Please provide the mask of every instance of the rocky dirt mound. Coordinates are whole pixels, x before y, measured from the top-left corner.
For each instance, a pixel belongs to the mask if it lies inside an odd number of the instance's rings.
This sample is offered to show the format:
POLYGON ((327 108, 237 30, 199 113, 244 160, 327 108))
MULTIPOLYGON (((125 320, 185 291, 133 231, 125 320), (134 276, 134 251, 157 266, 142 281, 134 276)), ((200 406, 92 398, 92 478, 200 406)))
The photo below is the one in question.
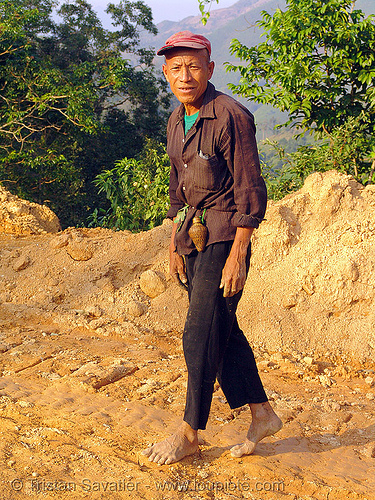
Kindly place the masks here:
MULTIPOLYGON (((321 354, 328 350, 340 355, 373 360, 375 344, 375 185, 363 187, 351 177, 333 171, 311 175, 300 190, 275 203, 269 202, 266 218, 254 235, 251 268, 239 309, 239 320, 246 334, 268 349, 297 350, 304 353, 315 352, 321 354)), ((137 234, 99 229, 68 229, 58 235, 17 240, 6 238, 0 248, 0 301, 13 307, 26 306, 27 310, 50 315, 56 322, 106 331, 115 325, 132 329, 134 324, 157 329, 163 332, 182 331, 188 303, 186 291, 171 282, 168 273, 168 248, 171 226, 170 220, 148 232, 137 234)), ((25 218, 21 213, 16 219, 25 218)))
POLYGON ((41 205, 24 200, 10 193, 0 185, 0 233, 22 235, 26 235, 50 233, 55 233, 61 230, 60 224, 57 217, 47 206, 41 205))
POLYGON ((253 339, 264 342, 268 348, 294 349, 319 352, 330 350, 338 354, 349 353, 360 359, 373 359, 375 351, 375 185, 361 186, 352 177, 333 171, 325 173, 316 173, 308 177, 302 189, 275 203, 270 203, 266 216, 268 221, 261 225, 254 238, 252 265, 240 311, 243 326, 253 339))

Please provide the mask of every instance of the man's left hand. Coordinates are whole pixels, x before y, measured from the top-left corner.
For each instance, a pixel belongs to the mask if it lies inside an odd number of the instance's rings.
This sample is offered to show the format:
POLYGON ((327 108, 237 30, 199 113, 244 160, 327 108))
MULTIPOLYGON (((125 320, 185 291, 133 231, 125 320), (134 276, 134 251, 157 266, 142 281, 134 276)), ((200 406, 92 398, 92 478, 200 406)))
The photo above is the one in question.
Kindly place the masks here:
POLYGON ((239 257, 231 253, 228 257, 222 272, 222 276, 220 286, 220 288, 223 288, 223 297, 230 297, 242 290, 245 284, 246 278, 246 261, 244 257, 239 257))
POLYGON ((231 250, 224 266, 221 279, 220 288, 223 288, 223 297, 231 297, 243 289, 246 279, 246 257, 252 234, 254 229, 251 227, 238 227, 236 233, 231 250))

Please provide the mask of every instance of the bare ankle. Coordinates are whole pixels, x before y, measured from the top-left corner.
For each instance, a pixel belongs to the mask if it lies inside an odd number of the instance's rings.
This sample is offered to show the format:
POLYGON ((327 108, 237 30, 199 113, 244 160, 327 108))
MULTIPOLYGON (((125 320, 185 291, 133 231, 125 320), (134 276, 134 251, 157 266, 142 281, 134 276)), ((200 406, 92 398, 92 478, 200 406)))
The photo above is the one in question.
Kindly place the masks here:
POLYGON ((198 438, 198 431, 192 428, 187 422, 183 421, 180 428, 185 437, 192 443, 196 442, 198 438))
POLYGON ((271 415, 275 414, 276 415, 273 409, 268 401, 261 403, 252 403, 249 405, 251 410, 252 416, 254 418, 267 418, 271 415))

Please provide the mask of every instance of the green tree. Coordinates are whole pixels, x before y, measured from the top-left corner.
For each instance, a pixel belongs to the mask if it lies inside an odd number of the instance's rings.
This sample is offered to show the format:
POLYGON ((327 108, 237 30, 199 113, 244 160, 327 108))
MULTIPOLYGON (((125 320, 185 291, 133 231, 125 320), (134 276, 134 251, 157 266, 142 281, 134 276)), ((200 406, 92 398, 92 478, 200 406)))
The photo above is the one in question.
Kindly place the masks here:
POLYGON ((169 205, 168 189, 169 185, 170 162, 164 145, 152 140, 148 140, 138 158, 125 158, 117 162, 114 168, 104 171, 96 177, 95 182, 100 192, 105 194, 111 205, 107 211, 96 209, 90 218, 90 225, 108 227, 122 230, 126 229, 134 231, 148 230, 162 223, 169 205))
POLYGON ((255 47, 246 47, 237 40, 231 42, 231 52, 247 64, 228 64, 227 69, 231 71, 239 71, 241 75, 240 84, 231 86, 234 92, 260 103, 269 104, 289 113, 289 123, 294 123, 306 129, 325 130, 330 132, 336 127, 345 124, 349 117, 365 116, 369 134, 373 133, 375 125, 375 27, 373 15, 365 18, 363 12, 353 8, 354 4, 351 0, 288 0, 286 11, 277 9, 273 16, 266 12, 262 12, 263 19, 255 23, 264 30, 265 41, 255 47))
POLYGON ((146 136, 161 139, 164 130, 168 100, 165 84, 156 76, 152 63, 153 51, 139 47, 139 32, 143 29, 156 33, 151 11, 142 1, 121 0, 118 5, 109 4, 107 9, 115 29, 105 30, 91 6, 84 0, 63 3, 58 9, 59 21, 54 20, 52 14, 55 4, 53 0, 0 0, 0 179, 20 195, 39 202, 49 201, 65 224, 82 222, 86 213, 90 212, 95 196, 91 182, 100 170, 126 155, 133 155, 141 150, 146 136))
POLYGON ((324 137, 311 144, 300 145, 297 150, 291 151, 290 145, 286 143, 287 148, 282 146, 279 141, 272 141, 267 139, 263 145, 274 150, 274 156, 269 155, 270 159, 264 162, 264 157, 261 153, 262 172, 267 184, 268 192, 270 198, 277 200, 301 187, 307 176, 314 172, 334 169, 344 173, 353 175, 356 179, 365 184, 372 182, 375 169, 375 161, 373 161, 369 170, 369 159, 375 157, 375 140, 367 137, 364 131, 365 125, 359 117, 350 117, 345 124, 334 129, 328 139, 324 137), (275 162, 278 163, 275 169, 275 162))
MULTIPOLYGON (((272 197, 278 198, 300 186, 306 176, 313 171, 333 168, 350 173, 363 183, 373 182, 375 168, 375 16, 365 17, 363 11, 355 9, 353 0, 287 0, 285 10, 277 9, 273 16, 263 10, 261 20, 256 23, 264 32, 265 41, 254 47, 247 47, 234 38, 231 44, 231 52, 240 59, 241 64, 227 64, 227 70, 239 72, 241 76, 239 85, 229 85, 235 93, 261 104, 267 104, 289 113, 289 119, 284 125, 294 125, 305 131, 316 132, 317 144, 301 146, 295 151, 286 152, 279 144, 272 143, 276 155, 262 167, 272 197)), ((204 18, 206 5, 214 0, 198 0, 204 18)))

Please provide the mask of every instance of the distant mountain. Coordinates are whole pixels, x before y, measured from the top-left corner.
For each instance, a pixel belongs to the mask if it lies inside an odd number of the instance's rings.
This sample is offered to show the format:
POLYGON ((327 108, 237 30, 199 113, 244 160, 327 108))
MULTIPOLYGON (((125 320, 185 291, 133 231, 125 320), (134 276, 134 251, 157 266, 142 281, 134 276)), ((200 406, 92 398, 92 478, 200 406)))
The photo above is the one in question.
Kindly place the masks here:
POLYGON ((188 29, 194 32, 199 32, 203 34, 212 32, 227 24, 231 20, 233 20, 245 15, 247 12, 255 7, 260 6, 269 2, 269 0, 240 0, 233 5, 229 7, 215 10, 211 12, 209 20, 206 26, 203 26, 200 20, 200 16, 190 16, 178 22, 164 21, 158 24, 159 31, 168 35, 168 33, 172 34, 177 31, 188 29))

